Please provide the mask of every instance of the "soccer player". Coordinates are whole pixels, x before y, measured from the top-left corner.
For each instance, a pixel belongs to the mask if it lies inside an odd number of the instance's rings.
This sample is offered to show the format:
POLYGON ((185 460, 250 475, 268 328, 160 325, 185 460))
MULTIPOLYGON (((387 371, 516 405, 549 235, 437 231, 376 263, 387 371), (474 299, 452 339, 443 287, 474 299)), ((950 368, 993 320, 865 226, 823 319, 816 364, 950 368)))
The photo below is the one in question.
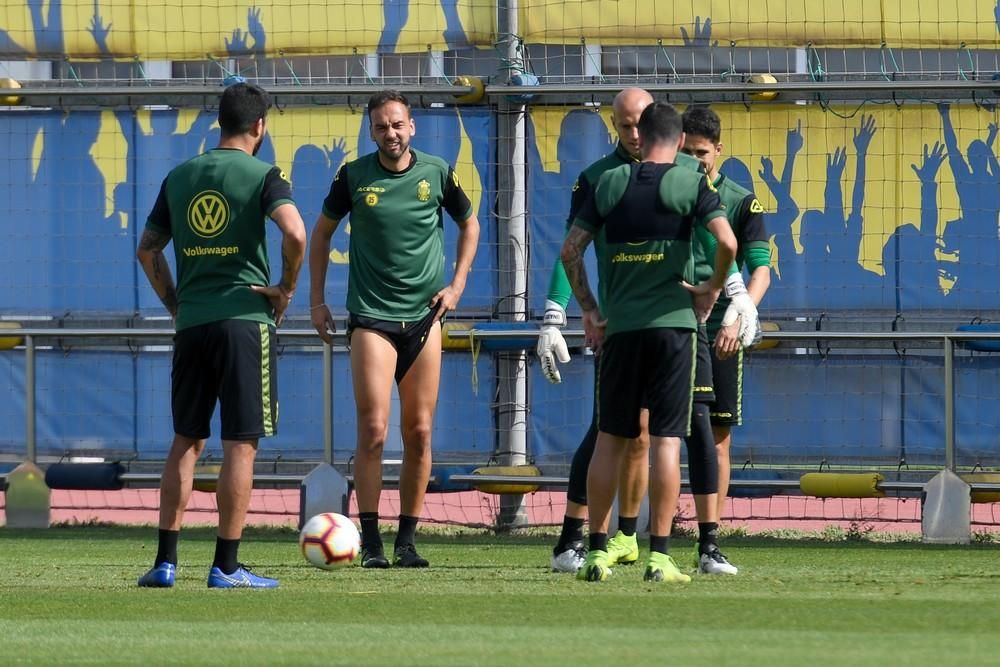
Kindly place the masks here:
POLYGON ((652 469, 650 475, 650 555, 644 575, 646 581, 689 582, 669 555, 669 535, 680 492, 679 440, 689 432, 697 321, 707 316, 722 289, 737 246, 719 198, 706 176, 673 164, 684 141, 680 114, 668 103, 652 103, 642 112, 638 125, 642 162, 624 165, 603 174, 569 230, 560 253, 575 297, 581 305, 587 343, 600 353, 598 376, 598 436, 588 475, 589 552, 576 577, 590 581, 604 580, 610 574, 607 527, 621 461, 629 439, 638 436, 641 407, 648 406, 652 469), (708 281, 689 286, 692 230, 705 225, 717 240, 714 271, 708 281), (583 250, 595 240, 602 297, 601 312, 591 290, 583 263, 583 250))
MULTIPOLYGON (((647 91, 637 88, 626 88, 616 96, 613 103, 612 121, 619 139, 616 149, 589 166, 580 174, 573 188, 567 225, 571 224, 602 174, 621 165, 639 161, 640 147, 637 126, 642 112, 654 100, 647 91)), ((645 431, 645 410, 640 436, 629 442, 623 461, 619 490, 619 531, 608 540, 609 564, 629 564, 638 560, 637 521, 648 480, 648 436, 645 431)), ((587 513, 587 473, 597 436, 595 392, 595 413, 589 428, 573 456, 567 490, 567 504, 561 533, 552 553, 551 566, 554 571, 576 573, 583 563, 586 552, 583 540, 583 526, 587 513)), ((566 363, 570 359, 567 347, 559 328, 567 323, 565 310, 572 292, 561 261, 557 260, 553 268, 542 326, 536 349, 545 376, 550 382, 559 383, 561 378, 556 362, 566 363)))
POLYGON ((367 110, 376 151, 344 165, 335 178, 312 233, 309 252, 311 320, 320 337, 330 344, 335 327, 324 293, 331 238, 341 219, 351 213, 350 260, 347 306, 349 317, 347 326, 357 418, 357 445, 354 474, 362 536, 361 566, 367 568, 389 568, 379 531, 379 503, 382 487, 382 454, 387 435, 393 379, 399 388, 404 453, 400 481, 401 510, 393 557, 395 566, 428 567, 428 563, 414 548, 415 532, 430 475, 432 426, 439 388, 441 353, 440 319, 455 308, 463 292, 479 240, 479 223, 452 167, 439 158, 413 149, 409 144, 416 130, 407 98, 390 89, 371 96, 367 110), (458 223, 457 259, 451 283, 444 285, 443 209, 458 223))
MULTIPOLYGON (((743 348, 753 343, 758 331, 756 309, 770 285, 770 249, 763 217, 763 208, 754 194, 720 174, 718 159, 722 153, 721 122, 717 114, 707 106, 689 106, 682 116, 685 139, 683 151, 699 160, 721 199, 738 243, 737 271, 728 277, 724 293, 716 303, 707 322, 708 336, 713 343, 711 361, 714 398, 710 408, 710 418, 718 460, 719 476, 716 522, 699 522, 699 567, 702 572, 728 572, 732 567, 714 544, 718 520, 724 510, 729 488, 731 427, 741 423, 743 348), (750 280, 744 287, 741 270, 744 264, 749 268, 750 280)), ((699 232, 696 245, 696 278, 705 278, 715 252, 714 238, 699 232)))
POLYGON ((174 586, 179 532, 193 485, 194 466, 210 434, 210 422, 217 400, 221 406, 221 436, 224 457, 217 488, 219 520, 215 557, 206 582, 210 588, 275 588, 279 581, 255 574, 236 560, 252 487, 253 469, 259 438, 275 434, 278 414, 275 334, 295 291, 306 248, 306 232, 283 171, 254 157, 265 138, 270 97, 257 86, 240 83, 224 89, 217 118, 221 129, 219 146, 172 169, 164 180, 137 249, 137 257, 153 289, 175 321, 171 396, 175 435, 160 481, 159 545, 154 565, 138 582, 141 587, 174 586), (271 286, 265 223, 270 216, 282 233, 282 270, 280 280, 271 286), (173 241, 177 272, 176 287, 162 250, 173 241))

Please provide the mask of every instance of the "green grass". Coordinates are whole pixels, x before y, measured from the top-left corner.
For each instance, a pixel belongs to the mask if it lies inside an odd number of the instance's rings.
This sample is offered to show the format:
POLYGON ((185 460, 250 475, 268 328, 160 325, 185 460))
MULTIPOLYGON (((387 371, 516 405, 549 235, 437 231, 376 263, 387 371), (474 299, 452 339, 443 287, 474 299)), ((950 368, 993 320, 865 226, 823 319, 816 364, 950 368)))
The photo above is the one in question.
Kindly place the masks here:
MULTIPOLYGON (((938 548, 914 543, 732 538, 723 546, 742 574, 726 578, 698 578, 686 586, 646 584, 640 566, 617 568, 611 581, 593 585, 547 571, 551 537, 425 536, 419 545, 433 566, 423 571, 345 569, 328 573, 309 567, 299 555, 293 531, 247 530, 240 558, 282 582, 276 591, 209 591, 204 585, 214 546, 213 530, 191 529, 182 534, 178 585, 170 590, 139 590, 135 579, 150 565, 156 549, 154 529, 81 526, 35 531, 0 529, 0 653, 4 664, 463 665, 739 666, 824 665, 975 665, 1000 660, 1000 571, 995 544, 938 548)), ((693 559, 691 541, 674 540, 674 555, 685 566, 693 559)))

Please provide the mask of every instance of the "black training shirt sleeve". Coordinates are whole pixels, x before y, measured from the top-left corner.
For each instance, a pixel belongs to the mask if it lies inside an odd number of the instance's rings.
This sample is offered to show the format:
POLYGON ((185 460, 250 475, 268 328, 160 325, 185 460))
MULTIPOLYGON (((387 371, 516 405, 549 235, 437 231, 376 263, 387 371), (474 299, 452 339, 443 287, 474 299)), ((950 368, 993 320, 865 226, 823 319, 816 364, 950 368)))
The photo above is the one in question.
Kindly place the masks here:
POLYGON ((462 188, 455 173, 453 168, 449 167, 445 184, 443 189, 442 206, 455 221, 463 222, 472 216, 472 205, 471 201, 462 188))
POLYGON ((755 195, 751 193, 742 200, 736 212, 733 212, 730 216, 733 221, 739 221, 738 240, 741 245, 753 242, 768 242, 764 216, 764 209, 755 195))
POLYGON ((567 226, 571 225, 573 221, 579 214, 583 206, 592 192, 592 186, 584 173, 581 173, 574 184, 571 195, 571 200, 569 214, 567 220, 567 226))
POLYGON ((277 167, 273 167, 265 177, 261 197, 261 206, 263 211, 269 215, 277 207, 284 204, 295 204, 292 195, 291 185, 283 171, 277 167))
POLYGON ((344 164, 339 170, 332 184, 329 192, 323 203, 322 211, 324 215, 333 220, 340 220, 346 216, 350 211, 352 207, 352 200, 350 190, 348 185, 347 164, 344 164))

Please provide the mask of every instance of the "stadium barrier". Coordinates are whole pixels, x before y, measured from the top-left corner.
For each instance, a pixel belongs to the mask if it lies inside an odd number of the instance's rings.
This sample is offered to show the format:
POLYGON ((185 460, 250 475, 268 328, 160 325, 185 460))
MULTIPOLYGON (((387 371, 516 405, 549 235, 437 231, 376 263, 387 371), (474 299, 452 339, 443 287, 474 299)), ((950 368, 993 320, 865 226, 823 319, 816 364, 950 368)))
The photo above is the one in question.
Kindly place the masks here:
MULTIPOLYGON (((896 343, 908 341, 940 342, 944 350, 944 472, 955 474, 955 451, 954 430, 955 410, 953 357, 956 344, 1000 340, 1000 331, 985 331, 978 327, 971 331, 894 332, 764 331, 764 341, 808 341, 817 343, 851 340, 878 340, 896 343)), ((734 487, 746 489, 793 490, 821 497, 871 497, 887 491, 920 492, 928 500, 928 490, 940 474, 928 482, 888 482, 870 474, 829 477, 805 475, 801 480, 775 479, 740 479, 734 474, 734 487)), ((38 339, 94 338, 150 341, 169 339, 173 332, 165 329, 66 329, 10 328, 3 333, 23 339, 25 358, 25 380, 26 459, 36 461, 34 376, 35 370, 35 347, 38 339)), ((546 476, 533 466, 529 478, 520 468, 481 469, 470 474, 458 473, 435 479, 432 484, 442 490, 478 489, 504 495, 531 493, 539 488, 566 486, 566 478, 546 476)), ((57 465, 52 477, 56 488, 111 488, 115 485, 151 483, 159 480, 159 474, 122 472, 113 464, 99 465, 70 463, 57 465)), ((514 327, 491 326, 451 330, 448 337, 455 343, 465 340, 495 341, 487 347, 504 350, 532 346, 536 328, 520 324, 514 327)), ((1000 483, 981 476, 960 480, 956 484, 942 486, 946 491, 944 496, 931 498, 932 504, 939 507, 970 502, 973 491, 977 501, 992 502, 1000 488, 1000 483)), ((299 475, 263 474, 255 476, 255 484, 280 486, 301 484, 304 477, 299 475)), ((314 333, 308 330, 286 330, 282 334, 291 339, 302 338, 316 344, 314 333)), ((332 465, 332 428, 324 430, 326 462, 332 465)), ((332 397, 330 364, 326 362, 324 372, 324 397, 332 397)), ((195 479, 201 484, 210 484, 218 477, 216 472, 200 472, 195 479)), ((568 330, 563 333, 569 340, 582 341, 583 331, 568 330)), ((399 477, 385 476, 385 483, 392 484, 399 477)), ((323 343, 324 355, 329 355, 331 347, 323 343)))

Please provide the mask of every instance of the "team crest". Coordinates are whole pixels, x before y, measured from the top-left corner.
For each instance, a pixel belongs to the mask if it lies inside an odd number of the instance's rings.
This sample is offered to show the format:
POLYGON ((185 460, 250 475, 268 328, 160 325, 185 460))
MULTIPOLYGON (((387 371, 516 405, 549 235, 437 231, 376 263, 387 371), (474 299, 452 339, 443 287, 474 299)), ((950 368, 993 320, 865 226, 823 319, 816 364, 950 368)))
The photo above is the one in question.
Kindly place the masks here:
POLYGON ((419 201, 424 202, 429 201, 431 194, 431 188, 430 183, 425 179, 421 179, 417 185, 417 197, 419 201))
POLYGON ((187 222, 194 233, 203 238, 213 238, 221 234, 227 228, 230 217, 230 208, 226 199, 221 193, 213 190, 206 190, 195 196, 189 205, 187 213, 187 222))
POLYGON ((377 194, 369 192, 365 197, 365 203, 370 207, 376 206, 379 200, 377 194))

